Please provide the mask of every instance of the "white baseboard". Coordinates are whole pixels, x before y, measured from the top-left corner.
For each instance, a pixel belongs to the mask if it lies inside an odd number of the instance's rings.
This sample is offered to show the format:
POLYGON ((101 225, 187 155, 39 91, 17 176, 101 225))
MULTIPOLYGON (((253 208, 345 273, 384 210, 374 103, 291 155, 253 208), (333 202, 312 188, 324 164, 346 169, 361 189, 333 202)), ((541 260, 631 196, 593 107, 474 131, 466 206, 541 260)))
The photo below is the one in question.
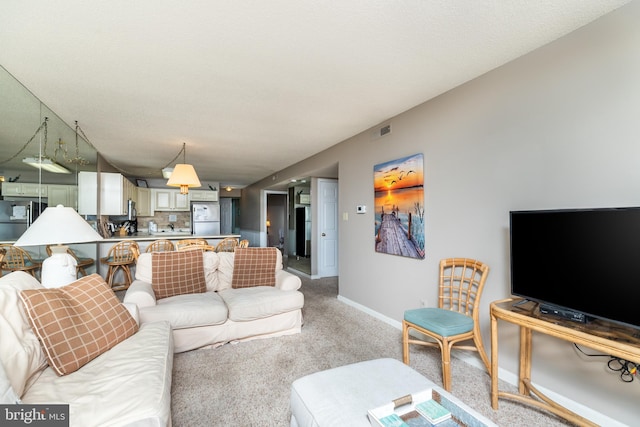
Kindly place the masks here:
MULTIPOLYGON (((599 425, 611 427, 628 427, 627 425, 620 422, 575 401, 537 384, 532 383, 538 390, 552 400, 573 412, 599 425)), ((342 296, 338 295, 338 300, 370 315, 402 331, 402 323, 381 314, 371 309, 342 296)), ((453 356, 476 368, 484 370, 485 368, 480 358, 466 352, 456 352, 453 356)), ((512 372, 499 368, 498 373, 499 379, 517 387, 518 379, 518 375, 512 372)))

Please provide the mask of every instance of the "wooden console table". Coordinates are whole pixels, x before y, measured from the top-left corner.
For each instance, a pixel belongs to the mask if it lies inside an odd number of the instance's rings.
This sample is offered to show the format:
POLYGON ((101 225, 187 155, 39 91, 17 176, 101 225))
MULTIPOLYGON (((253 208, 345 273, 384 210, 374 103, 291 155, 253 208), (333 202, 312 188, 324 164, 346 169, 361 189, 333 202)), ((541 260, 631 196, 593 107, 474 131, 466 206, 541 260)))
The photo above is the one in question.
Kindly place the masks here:
POLYGON ((578 425, 593 426, 597 425, 551 400, 534 387, 531 382, 532 350, 532 332, 535 331, 594 349, 636 363, 640 363, 640 332, 636 329, 597 319, 585 324, 541 314, 538 303, 511 298, 490 303, 491 329, 491 403, 493 409, 498 409, 498 398, 506 398, 545 409, 578 425), (518 388, 519 394, 511 393, 498 390, 498 319, 520 326, 520 351, 518 388))

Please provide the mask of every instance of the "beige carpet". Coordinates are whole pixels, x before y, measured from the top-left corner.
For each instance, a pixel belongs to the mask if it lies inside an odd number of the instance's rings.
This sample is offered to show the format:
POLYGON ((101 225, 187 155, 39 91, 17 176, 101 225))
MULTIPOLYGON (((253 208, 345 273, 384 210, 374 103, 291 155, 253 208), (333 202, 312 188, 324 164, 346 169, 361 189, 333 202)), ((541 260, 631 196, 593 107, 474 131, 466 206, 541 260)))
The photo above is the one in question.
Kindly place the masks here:
MULTIPOLYGON (((172 414, 174 427, 193 426, 288 426, 290 418, 289 400, 291 383, 298 378, 311 373, 360 361, 384 357, 402 359, 401 346, 401 331, 337 300, 337 278, 312 280, 304 277, 302 291, 305 295, 304 324, 301 334, 226 345, 216 349, 202 349, 175 355, 172 392, 172 414)), ((571 425, 549 414, 512 402, 501 400, 499 411, 494 411, 490 405, 490 379, 487 373, 454 358, 452 362, 452 393, 470 406, 501 426, 562 426, 571 425)), ((441 384, 440 355, 435 350, 413 346, 411 352, 411 366, 436 383, 441 384)), ((512 386, 501 384, 502 389, 516 390, 512 386)))

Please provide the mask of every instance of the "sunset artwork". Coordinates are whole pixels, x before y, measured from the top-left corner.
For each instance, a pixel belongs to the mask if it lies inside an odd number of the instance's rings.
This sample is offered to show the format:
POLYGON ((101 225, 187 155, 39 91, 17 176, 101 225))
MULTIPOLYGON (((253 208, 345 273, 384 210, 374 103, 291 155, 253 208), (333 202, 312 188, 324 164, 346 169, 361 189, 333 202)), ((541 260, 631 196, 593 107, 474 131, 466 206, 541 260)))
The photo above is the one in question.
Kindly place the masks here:
POLYGON ((379 164, 374 166, 375 218, 375 248, 376 252, 421 259, 425 259, 424 188, 424 162, 422 153, 379 164))

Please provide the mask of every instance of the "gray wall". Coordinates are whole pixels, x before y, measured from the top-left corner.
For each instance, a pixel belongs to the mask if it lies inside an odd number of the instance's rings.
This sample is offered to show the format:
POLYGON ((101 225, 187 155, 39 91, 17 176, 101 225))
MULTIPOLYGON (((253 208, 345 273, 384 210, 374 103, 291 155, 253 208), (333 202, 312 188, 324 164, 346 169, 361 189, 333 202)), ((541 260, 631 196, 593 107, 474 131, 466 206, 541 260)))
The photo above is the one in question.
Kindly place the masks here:
MULTIPOLYGON (((435 306, 438 259, 457 256, 478 258, 492 266, 483 301, 482 321, 485 344, 489 345, 488 303, 509 296, 508 212, 519 209, 572 208, 640 205, 640 25, 640 3, 636 1, 553 43, 383 123, 392 125, 392 134, 375 140, 370 129, 313 157, 277 173, 282 180, 339 161, 340 225, 340 297, 399 323, 405 309, 417 307, 423 298, 435 306), (416 153, 425 154, 426 260, 414 260, 374 252, 373 165, 416 153), (355 215, 355 207, 361 204, 369 206, 366 215, 355 215), (349 212, 347 221, 342 220, 342 212, 349 212)), ((581 358, 568 342, 534 335, 533 382, 577 403, 577 409, 589 417, 591 409, 626 424, 637 424, 639 390, 636 383, 626 384, 606 368, 606 358, 581 358)), ((517 371, 516 328, 501 323, 500 367, 502 376, 510 380, 517 371)), ((255 188, 269 188, 270 176, 248 191, 255 201, 255 188)))

